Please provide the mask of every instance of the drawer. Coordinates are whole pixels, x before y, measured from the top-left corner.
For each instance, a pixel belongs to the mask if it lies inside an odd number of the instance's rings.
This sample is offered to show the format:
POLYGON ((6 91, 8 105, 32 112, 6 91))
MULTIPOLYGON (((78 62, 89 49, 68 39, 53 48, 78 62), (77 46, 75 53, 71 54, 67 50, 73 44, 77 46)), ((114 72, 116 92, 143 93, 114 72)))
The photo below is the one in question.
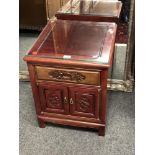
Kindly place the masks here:
POLYGON ((75 83, 87 84, 94 85, 100 85, 100 72, 96 71, 84 71, 80 70, 64 69, 59 68, 45 67, 38 66, 34 67, 36 68, 37 79, 39 80, 43 80, 60 81, 64 81, 75 83))

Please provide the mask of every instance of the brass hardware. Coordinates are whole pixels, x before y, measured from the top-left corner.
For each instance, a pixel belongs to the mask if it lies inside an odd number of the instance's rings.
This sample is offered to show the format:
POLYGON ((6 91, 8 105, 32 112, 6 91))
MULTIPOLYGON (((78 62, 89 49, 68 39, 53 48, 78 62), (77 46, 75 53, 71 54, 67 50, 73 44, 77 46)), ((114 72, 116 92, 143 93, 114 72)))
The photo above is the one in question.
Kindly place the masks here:
POLYGON ((68 100, 67 102, 67 97, 64 97, 64 103, 67 104, 68 100))
POLYGON ((70 97, 70 104, 74 104, 72 97, 71 99, 70 97))
POLYGON ((100 93, 101 89, 98 89, 98 93, 100 93))

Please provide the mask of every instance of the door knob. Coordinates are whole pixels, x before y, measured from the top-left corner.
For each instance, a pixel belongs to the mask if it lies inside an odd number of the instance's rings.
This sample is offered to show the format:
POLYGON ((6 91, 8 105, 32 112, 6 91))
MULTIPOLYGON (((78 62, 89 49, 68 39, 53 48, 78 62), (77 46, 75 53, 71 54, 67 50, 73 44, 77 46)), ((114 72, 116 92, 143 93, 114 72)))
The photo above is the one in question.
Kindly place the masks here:
POLYGON ((71 99, 70 97, 70 104, 74 104, 72 97, 71 99))
POLYGON ((64 99, 64 103, 67 104, 68 100, 67 102, 67 97, 65 95, 64 99))

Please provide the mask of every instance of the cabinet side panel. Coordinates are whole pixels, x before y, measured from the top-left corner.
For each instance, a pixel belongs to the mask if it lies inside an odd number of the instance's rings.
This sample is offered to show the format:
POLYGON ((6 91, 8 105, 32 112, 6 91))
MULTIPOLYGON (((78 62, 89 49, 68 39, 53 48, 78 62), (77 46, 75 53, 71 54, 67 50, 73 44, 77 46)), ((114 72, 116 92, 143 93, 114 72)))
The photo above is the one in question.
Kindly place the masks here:
POLYGON ((35 81, 36 81, 35 70, 34 66, 31 64, 27 63, 28 68, 29 72, 30 79, 33 95, 34 101, 35 103, 36 113, 39 114, 41 113, 41 106, 39 96, 39 91, 35 81))
POLYGON ((101 122, 105 124, 106 120, 106 111, 107 97, 107 83, 108 73, 108 69, 104 69, 101 73, 101 96, 100 109, 99 107, 100 111, 100 118, 101 122))

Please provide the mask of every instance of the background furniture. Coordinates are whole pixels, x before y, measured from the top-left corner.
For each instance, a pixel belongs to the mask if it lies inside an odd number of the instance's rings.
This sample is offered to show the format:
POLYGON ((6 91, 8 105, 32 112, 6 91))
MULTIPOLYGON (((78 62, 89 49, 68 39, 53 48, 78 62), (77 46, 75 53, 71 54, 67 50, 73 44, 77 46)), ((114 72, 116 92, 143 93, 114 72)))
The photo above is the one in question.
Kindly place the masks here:
POLYGON ((90 0, 89 1, 85 0, 71 0, 68 2, 56 12, 55 17, 56 15, 57 19, 71 20, 88 21, 93 21, 114 22, 118 23, 122 7, 122 5, 121 1, 106 1, 100 0, 96 1, 90 0))
POLYGON ((19 3, 19 23, 20 29, 37 30, 42 30, 42 28, 46 25, 48 20, 54 16, 56 11, 69 0, 20 0, 19 3))
POLYGON ((55 17, 56 15, 57 19, 70 20, 88 21, 105 22, 113 22, 117 23, 118 29, 117 27, 116 43, 127 43, 128 37, 127 33, 128 29, 127 25, 126 24, 126 28, 124 24, 122 26, 122 21, 120 17, 121 16, 122 18, 122 11, 121 13, 122 7, 122 2, 120 1, 110 1, 96 0, 98 1, 90 0, 69 0, 69 2, 68 2, 56 12, 55 17))
POLYGON ((46 5, 45 0, 20 0, 19 3, 19 23, 20 29, 36 29, 40 30, 45 26, 47 22, 46 5))

